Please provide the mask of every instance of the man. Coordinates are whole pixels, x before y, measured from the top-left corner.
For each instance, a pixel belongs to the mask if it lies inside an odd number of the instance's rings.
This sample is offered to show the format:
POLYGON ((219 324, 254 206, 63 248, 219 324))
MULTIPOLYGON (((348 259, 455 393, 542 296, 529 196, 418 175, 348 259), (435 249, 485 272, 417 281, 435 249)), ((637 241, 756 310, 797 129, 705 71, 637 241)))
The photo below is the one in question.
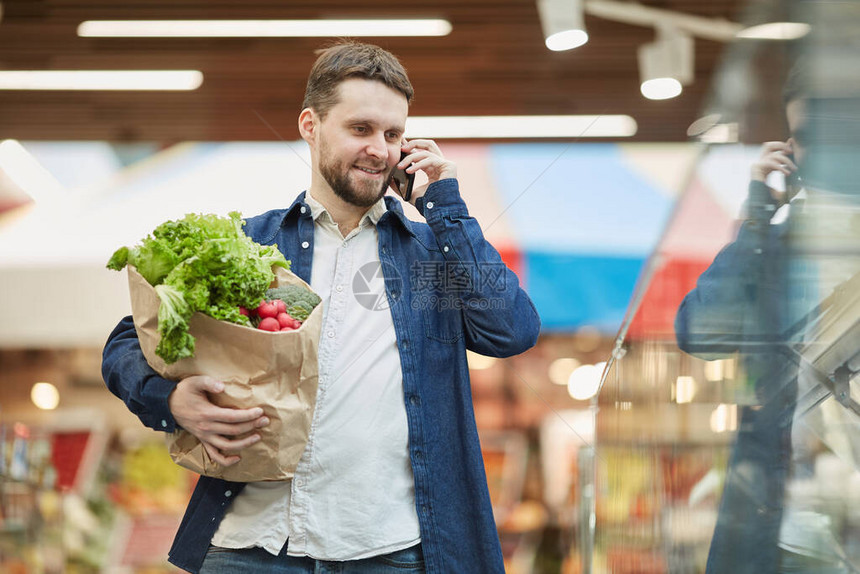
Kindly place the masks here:
MULTIPOLYGON (((309 442, 291 482, 239 484, 201 476, 169 555, 172 563, 192 572, 459 572, 503 572, 502 557, 491 508, 471 402, 466 350, 504 358, 534 346, 540 329, 536 309, 468 213, 459 193, 455 166, 432 140, 404 140, 405 123, 413 90, 404 69, 393 55, 373 45, 345 42, 323 51, 311 70, 298 129, 310 148, 313 171, 310 188, 289 206, 248 219, 245 232, 259 243, 276 244, 292 262, 292 269, 322 296, 325 311, 319 350, 319 389, 309 442), (428 223, 408 221, 397 199, 385 196, 393 169, 425 173, 429 182, 415 189, 410 200, 428 223), (371 277, 385 276, 375 299, 371 277)), ((216 462, 234 464, 258 437, 233 438, 269 423, 260 409, 233 410, 214 407, 206 396, 223 390, 218 380, 192 376, 177 383, 158 378, 142 357, 131 320, 127 316, 112 333, 104 351, 103 374, 107 384, 147 426, 170 432, 178 425, 198 437, 216 462)))
POLYGON ((767 142, 752 170, 745 218, 735 241, 723 249, 680 305, 675 324, 679 348, 707 360, 740 352, 746 376, 755 386, 755 404, 744 407, 730 463, 708 559, 708 573, 817 572, 837 573, 851 571, 835 535, 838 526, 831 521, 816 487, 816 459, 830 447, 822 442, 845 433, 840 419, 849 412, 833 402, 822 404, 827 392, 817 366, 799 356, 797 351, 817 342, 819 304, 860 272, 860 228, 851 222, 860 212, 856 159, 849 163, 836 158, 856 155, 858 136, 849 119, 858 115, 857 100, 810 97, 806 66, 797 66, 784 88, 785 111, 791 136, 786 142, 767 142), (767 185, 768 176, 775 171, 786 175, 786 193, 776 192, 767 185))

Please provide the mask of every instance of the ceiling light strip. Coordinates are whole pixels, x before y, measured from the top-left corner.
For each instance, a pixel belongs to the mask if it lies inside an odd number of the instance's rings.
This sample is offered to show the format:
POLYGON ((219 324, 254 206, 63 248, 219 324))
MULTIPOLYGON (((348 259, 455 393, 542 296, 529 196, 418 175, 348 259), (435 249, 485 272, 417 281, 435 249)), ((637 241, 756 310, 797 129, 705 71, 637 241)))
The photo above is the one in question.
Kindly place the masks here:
POLYGON ((101 90, 184 91, 195 90, 202 84, 203 75, 200 71, 192 70, 102 71, 72 70, 57 71, 22 71, 0 71, 0 90, 101 90))
POLYGON ((314 20, 165 20, 87 21, 80 23, 77 34, 82 37, 334 37, 343 36, 358 37, 407 36, 444 36, 450 34, 452 26, 446 19, 318 19, 314 20))
POLYGON ((636 121, 629 115, 545 115, 539 116, 416 116, 407 118, 406 133, 407 138, 421 137, 447 139, 524 138, 580 138, 631 137, 636 134, 638 127, 636 121))

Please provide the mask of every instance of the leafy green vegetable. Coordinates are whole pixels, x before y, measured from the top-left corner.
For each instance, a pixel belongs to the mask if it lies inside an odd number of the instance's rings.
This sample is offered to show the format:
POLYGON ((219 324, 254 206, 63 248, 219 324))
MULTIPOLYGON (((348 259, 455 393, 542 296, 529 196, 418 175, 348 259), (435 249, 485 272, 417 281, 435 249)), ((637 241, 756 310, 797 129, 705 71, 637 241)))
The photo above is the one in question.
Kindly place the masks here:
POLYGON ((168 362, 174 362, 179 359, 192 356, 194 352, 194 338, 188 332, 188 320, 193 313, 179 290, 171 286, 162 284, 154 288, 160 300, 158 312, 158 328, 161 338, 155 352, 168 362))
POLYGON ((166 222, 160 225, 135 248, 122 247, 115 252, 108 262, 107 268, 120 270, 130 263, 154 287, 160 300, 158 315, 158 331, 161 337, 156 353, 169 364, 194 354, 194 338, 188 332, 188 322, 193 312, 201 312, 217 319, 250 326, 248 318, 240 313, 239 307, 254 308, 258 306, 274 278, 273 265, 289 269, 290 264, 276 246, 259 245, 242 232, 244 222, 238 212, 231 212, 228 218, 210 214, 188 214, 182 219, 166 222))
POLYGON ((119 271, 126 266, 128 260, 129 252, 128 247, 122 247, 114 252, 107 265, 107 268, 119 271))

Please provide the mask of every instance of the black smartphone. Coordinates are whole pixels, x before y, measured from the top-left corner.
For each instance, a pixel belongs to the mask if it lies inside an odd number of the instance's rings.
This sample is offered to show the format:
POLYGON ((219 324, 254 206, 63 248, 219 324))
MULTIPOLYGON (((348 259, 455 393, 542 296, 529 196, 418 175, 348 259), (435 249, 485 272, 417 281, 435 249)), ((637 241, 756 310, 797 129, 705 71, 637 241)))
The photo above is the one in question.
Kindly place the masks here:
MULTIPOLYGON (((392 175, 390 184, 404 200, 408 202, 411 198, 415 177, 414 173, 408 173, 404 170, 399 169, 395 169, 392 175)), ((408 155, 406 152, 401 152, 400 161, 403 161, 408 155)))

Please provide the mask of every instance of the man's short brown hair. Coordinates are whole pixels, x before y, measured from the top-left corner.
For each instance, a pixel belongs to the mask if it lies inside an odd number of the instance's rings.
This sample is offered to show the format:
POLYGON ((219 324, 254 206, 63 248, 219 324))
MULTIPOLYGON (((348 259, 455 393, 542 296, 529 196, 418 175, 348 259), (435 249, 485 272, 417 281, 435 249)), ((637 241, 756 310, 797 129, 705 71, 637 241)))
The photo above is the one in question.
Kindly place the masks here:
POLYGON ((411 102, 414 91, 403 66, 394 55, 378 46, 351 41, 342 41, 321 51, 310 72, 302 108, 312 108, 319 116, 324 118, 330 109, 339 102, 337 89, 340 83, 349 78, 361 78, 378 81, 401 93, 411 102))

